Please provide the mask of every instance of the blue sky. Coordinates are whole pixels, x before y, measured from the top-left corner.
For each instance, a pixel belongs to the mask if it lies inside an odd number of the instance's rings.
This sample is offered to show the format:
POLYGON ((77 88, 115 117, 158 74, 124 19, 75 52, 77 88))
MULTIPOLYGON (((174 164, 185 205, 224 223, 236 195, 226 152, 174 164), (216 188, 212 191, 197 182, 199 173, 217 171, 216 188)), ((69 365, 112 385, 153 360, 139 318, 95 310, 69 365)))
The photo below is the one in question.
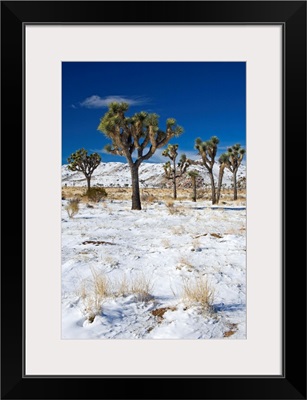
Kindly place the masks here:
MULTIPOLYGON (((228 146, 239 142, 244 148, 246 144, 246 66, 244 62, 62 62, 62 164, 66 164, 70 154, 83 147, 90 152, 99 152, 103 162, 116 161, 126 162, 126 158, 107 154, 103 148, 110 142, 97 128, 101 118, 107 110, 107 104, 112 101, 127 101, 130 105, 127 116, 139 111, 156 112, 160 117, 160 128, 164 130, 166 118, 175 118, 178 124, 184 128, 184 132, 180 137, 172 139, 170 143, 179 144, 179 154, 186 153, 191 159, 197 159, 197 151, 193 148, 196 137, 206 140, 215 135, 220 139, 219 153, 226 151, 228 146)), ((161 155, 162 150, 158 150, 148 162, 167 162, 166 158, 161 155)))

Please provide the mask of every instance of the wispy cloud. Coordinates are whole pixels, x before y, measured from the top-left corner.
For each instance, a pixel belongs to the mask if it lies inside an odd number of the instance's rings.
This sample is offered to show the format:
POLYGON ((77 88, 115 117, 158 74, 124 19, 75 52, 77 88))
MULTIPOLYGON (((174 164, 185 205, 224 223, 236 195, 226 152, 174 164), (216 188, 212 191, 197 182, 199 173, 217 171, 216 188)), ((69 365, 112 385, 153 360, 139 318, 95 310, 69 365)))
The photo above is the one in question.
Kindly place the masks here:
POLYGON ((115 95, 105 96, 107 97, 101 97, 97 95, 93 95, 87 98, 78 104, 82 107, 83 107, 91 109, 95 109, 107 107, 110 103, 115 102, 124 102, 129 104, 130 105, 140 105, 145 104, 149 102, 149 99, 144 97, 130 97, 115 95))

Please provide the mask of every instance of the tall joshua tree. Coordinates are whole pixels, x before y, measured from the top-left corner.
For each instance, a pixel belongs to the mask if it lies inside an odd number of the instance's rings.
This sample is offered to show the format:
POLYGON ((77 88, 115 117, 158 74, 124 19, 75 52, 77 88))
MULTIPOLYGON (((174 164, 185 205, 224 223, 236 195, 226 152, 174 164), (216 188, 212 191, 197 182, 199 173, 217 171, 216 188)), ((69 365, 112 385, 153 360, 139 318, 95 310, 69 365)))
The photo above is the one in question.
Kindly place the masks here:
POLYGON ((216 204, 216 197, 214 177, 213 172, 213 168, 217 151, 217 147, 219 143, 219 139, 215 136, 212 136, 209 140, 203 141, 198 137, 195 142, 195 147, 198 151, 202 158, 203 164, 208 171, 211 183, 212 199, 212 204, 216 204))
POLYGON ((114 102, 109 104, 109 109, 101 119, 98 128, 113 143, 108 145, 104 148, 111 154, 123 156, 126 158, 130 168, 132 181, 132 210, 141 210, 141 205, 139 185, 139 168, 142 162, 151 158, 157 149, 165 146, 173 137, 178 136, 183 132, 183 128, 177 125, 175 119, 171 118, 166 120, 166 129, 164 131, 159 128, 159 117, 156 113, 151 114, 142 111, 128 118, 125 114, 129 107, 127 103, 118 103, 114 102))
POLYGON ((229 161, 229 157, 227 153, 223 153, 219 158, 219 173, 217 190, 216 199, 216 203, 219 203, 221 190, 224 172, 225 168, 228 167, 229 161))
POLYGON ((193 192, 192 201, 196 202, 197 195, 196 188, 196 179, 198 175, 199 177, 199 173, 195 170, 191 170, 193 171, 189 171, 188 174, 191 178, 192 180, 192 184, 193 192))
POLYGON ((72 171, 79 171, 83 173, 86 177, 88 190, 90 189, 90 185, 91 177, 94 171, 99 165, 101 161, 101 156, 97 153, 93 153, 88 155, 87 149, 82 148, 71 154, 67 161, 68 161, 69 165, 68 164, 68 169, 72 171))
POLYGON ((173 145, 169 144, 167 148, 162 152, 162 155, 170 158, 171 162, 169 161, 164 164, 165 175, 167 179, 172 179, 173 183, 173 196, 175 200, 177 197, 177 190, 176 179, 181 176, 185 173, 187 168, 190 164, 190 162, 187 158, 185 154, 182 154, 180 159, 178 165, 176 165, 176 159, 178 155, 178 144, 173 145), (172 166, 171 164, 172 161, 172 166))
POLYGON ((237 173, 243 159, 244 155, 246 151, 243 147, 242 149, 240 144, 236 144, 228 148, 228 157, 229 161, 227 163, 227 168, 232 172, 233 176, 234 200, 237 200, 237 173))

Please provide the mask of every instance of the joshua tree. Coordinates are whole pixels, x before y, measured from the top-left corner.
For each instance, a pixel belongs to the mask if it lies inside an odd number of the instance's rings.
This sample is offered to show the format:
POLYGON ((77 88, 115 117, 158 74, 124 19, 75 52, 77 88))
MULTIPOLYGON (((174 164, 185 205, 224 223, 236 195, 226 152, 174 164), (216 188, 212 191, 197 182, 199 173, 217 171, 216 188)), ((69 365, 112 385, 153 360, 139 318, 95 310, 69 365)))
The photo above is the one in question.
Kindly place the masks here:
POLYGON ((196 139, 195 144, 195 148, 199 151, 199 155, 201 155, 203 164, 208 171, 211 183, 212 199, 212 204, 216 204, 215 182, 214 183, 213 167, 215 162, 215 158, 217 151, 217 146, 220 140, 216 136, 212 136, 208 141, 203 141, 199 138, 196 139))
POLYGON ((166 178, 172 179, 173 183, 173 196, 175 200, 177 197, 177 192, 176 179, 181 176, 185 173, 187 168, 190 164, 190 160, 188 160, 185 154, 182 154, 178 164, 176 167, 176 159, 178 155, 177 148, 178 150, 178 144, 173 145, 169 144, 167 148, 162 152, 162 156, 169 157, 172 162, 172 166, 170 161, 166 162, 163 167, 164 167, 165 173, 166 178))
POLYGON ((227 163, 227 168, 232 172, 233 176, 234 200, 237 200, 237 173, 238 169, 241 164, 243 157, 246 152, 246 151, 243 147, 242 149, 240 144, 236 144, 228 148, 228 153, 227 153, 229 161, 227 163))
POLYGON ((178 136, 183 132, 183 128, 177 125, 175 119, 171 118, 167 119, 166 124, 166 130, 164 131, 159 128, 159 116, 156 114, 149 114, 143 111, 135 114, 131 117, 126 117, 125 114, 129 107, 127 103, 114 103, 109 104, 109 109, 101 119, 98 128, 109 139, 113 142, 104 148, 112 154, 123 156, 126 158, 130 168, 132 181, 132 210, 141 210, 141 205, 139 185, 139 167, 143 161, 147 160, 152 157, 156 150, 166 145, 172 137, 178 136), (135 158, 132 156, 136 152, 135 158))
POLYGON ((68 169, 72 171, 79 171, 83 173, 86 177, 88 190, 90 189, 90 183, 93 172, 99 165, 101 161, 101 156, 97 153, 93 153, 89 155, 86 149, 82 148, 73 153, 72 153, 68 159, 68 169))
POLYGON ((225 168, 228 166, 229 162, 229 158, 227 153, 223 153, 219 158, 219 165, 220 163, 219 170, 219 174, 217 191, 216 198, 216 202, 219 203, 221 190, 224 172, 225 168))
POLYGON ((197 195, 196 190, 196 180, 197 176, 199 176, 198 172, 195 170, 191 170, 193 171, 189 171, 188 174, 191 178, 192 180, 193 194, 192 201, 196 202, 197 195))

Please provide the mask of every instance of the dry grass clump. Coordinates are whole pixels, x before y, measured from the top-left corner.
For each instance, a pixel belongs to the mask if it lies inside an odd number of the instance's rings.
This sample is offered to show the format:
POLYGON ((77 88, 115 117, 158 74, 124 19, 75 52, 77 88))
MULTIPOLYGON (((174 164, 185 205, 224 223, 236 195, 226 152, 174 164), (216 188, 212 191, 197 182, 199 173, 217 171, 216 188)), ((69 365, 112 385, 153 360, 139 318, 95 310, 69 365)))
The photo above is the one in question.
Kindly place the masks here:
POLYGON ((169 214, 174 215, 185 215, 187 211, 185 207, 181 206, 175 206, 175 204, 173 200, 169 200, 165 201, 165 206, 166 206, 169 213, 169 214))
POLYGON ((115 296, 125 296, 133 294, 137 297, 138 301, 146 302, 152 299, 153 282, 150 276, 146 276, 143 272, 128 278, 126 274, 123 274, 119 279, 114 282, 114 292, 115 296))
POLYGON ((167 249, 171 247, 171 245, 169 239, 165 238, 164 237, 161 241, 161 245, 165 248, 167 249))
POLYGON ((143 301, 147 301, 151 299, 152 297, 153 283, 150 277, 146 277, 144 273, 140 273, 140 274, 132 278, 130 282, 130 286, 129 291, 133 294, 137 295, 138 300, 143 301))
POLYGON ((157 197, 155 195, 151 194, 150 193, 146 191, 146 192, 144 191, 141 196, 141 201, 144 202, 148 203, 152 203, 156 201, 157 201, 157 197))
POLYGON ((65 210, 66 210, 69 217, 70 218, 72 219, 79 211, 79 205, 80 199, 78 198, 73 198, 69 200, 68 199, 68 204, 66 205, 65 210))
POLYGON ((165 206, 166 206, 168 211, 170 214, 174 214, 175 212, 174 201, 172 200, 169 200, 165 201, 165 206))
POLYGON ((201 249, 201 245, 199 237, 194 237, 192 241, 192 245, 194 250, 196 250, 201 249))
POLYGON ((83 302, 84 307, 83 312, 89 322, 92 323, 95 317, 101 313, 102 309, 102 305, 105 299, 111 295, 111 286, 110 282, 104 274, 100 271, 98 271, 91 267, 91 272, 92 276, 90 279, 82 281, 79 291, 79 295, 83 302))
POLYGON ((184 227, 185 226, 179 225, 181 226, 175 226, 171 228, 171 233, 175 235, 181 235, 185 233, 186 231, 184 227))
POLYGON ((194 267, 193 268, 193 264, 186 258, 187 257, 181 256, 179 260, 179 262, 176 268, 176 269, 181 270, 184 266, 190 272, 192 272, 194 267))
POLYGON ((197 195, 197 199, 207 200, 211 200, 211 189, 205 188, 200 188, 199 190, 198 188, 197 195))
POLYGON ((195 304, 200 305, 203 310, 207 312, 211 311, 214 298, 214 292, 213 288, 209 284, 207 278, 203 276, 192 279, 183 278, 183 300, 189 304, 195 304))

